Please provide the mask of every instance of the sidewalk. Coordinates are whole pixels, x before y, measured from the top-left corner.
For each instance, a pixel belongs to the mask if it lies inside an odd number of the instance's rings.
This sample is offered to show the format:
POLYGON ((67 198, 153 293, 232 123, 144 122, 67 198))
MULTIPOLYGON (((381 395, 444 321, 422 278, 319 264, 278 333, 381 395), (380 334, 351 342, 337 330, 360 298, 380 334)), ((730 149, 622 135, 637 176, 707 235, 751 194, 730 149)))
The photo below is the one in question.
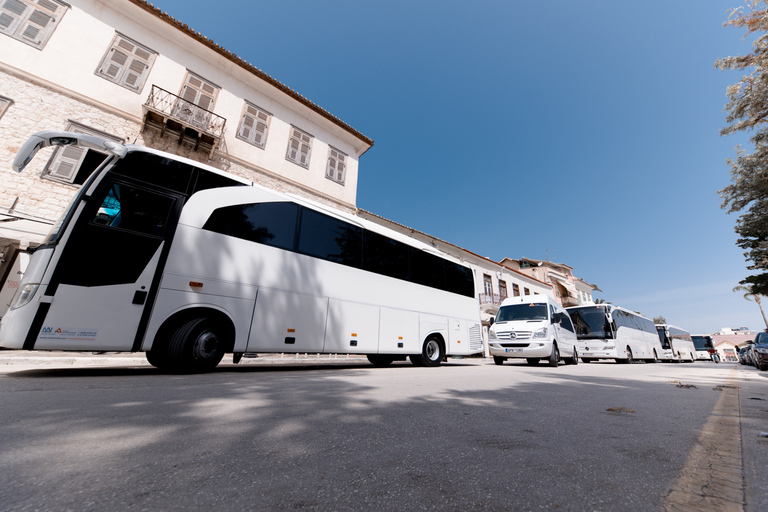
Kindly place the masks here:
MULTIPOLYGON (((0 350, 0 367, 7 366, 41 366, 45 367, 62 366, 143 366, 150 367, 143 352, 111 352, 105 353, 49 351, 0 350)), ((244 355, 238 365, 259 364, 331 363, 339 364, 368 362, 365 355, 309 354, 288 354, 261 353, 244 355)), ((227 354, 220 364, 232 364, 232 354, 227 354)))

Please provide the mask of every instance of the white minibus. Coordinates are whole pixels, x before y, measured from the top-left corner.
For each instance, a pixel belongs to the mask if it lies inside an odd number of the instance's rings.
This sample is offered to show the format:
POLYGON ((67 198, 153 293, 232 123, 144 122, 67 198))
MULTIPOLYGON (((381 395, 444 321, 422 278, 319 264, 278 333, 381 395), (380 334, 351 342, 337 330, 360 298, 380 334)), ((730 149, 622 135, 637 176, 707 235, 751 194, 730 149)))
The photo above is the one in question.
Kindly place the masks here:
POLYGON ((577 331, 579 355, 585 363, 601 359, 614 359, 619 363, 632 363, 636 360, 644 360, 648 362, 658 362, 662 357, 662 347, 652 320, 630 310, 610 304, 588 305, 566 308, 577 331))
POLYGON ((689 332, 673 325, 663 324, 656 324, 656 329, 663 348, 663 360, 681 362, 683 361, 692 362, 696 361, 696 349, 689 332))
POLYGON ((577 340, 571 320, 566 312, 553 298, 543 295, 528 295, 520 297, 507 298, 502 303, 489 332, 489 349, 496 365, 502 365, 507 358, 525 358, 529 365, 536 365, 544 359, 551 367, 556 367, 561 359, 568 364, 578 364, 578 357, 576 345, 577 340))
POLYGON ((228 352, 236 363, 245 352, 365 354, 374 365, 383 366, 408 356, 415 365, 438 366, 446 356, 482 353, 482 332, 472 269, 430 246, 371 222, 295 196, 277 193, 200 163, 139 146, 115 144, 93 136, 62 132, 39 132, 23 146, 13 163, 19 172, 42 146, 73 145, 96 148, 111 155, 87 180, 42 245, 36 248, 10 309, 0 321, 0 346, 13 349, 93 351, 145 351, 149 362, 158 368, 182 372, 206 371, 215 367, 228 352))

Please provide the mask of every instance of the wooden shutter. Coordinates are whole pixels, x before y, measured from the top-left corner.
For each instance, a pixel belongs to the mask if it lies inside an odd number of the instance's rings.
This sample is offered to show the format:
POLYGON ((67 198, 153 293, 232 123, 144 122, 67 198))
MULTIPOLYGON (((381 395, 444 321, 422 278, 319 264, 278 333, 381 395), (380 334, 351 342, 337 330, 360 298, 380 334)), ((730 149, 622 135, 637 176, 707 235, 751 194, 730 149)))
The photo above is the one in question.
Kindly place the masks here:
POLYGON ((311 154, 311 145, 312 137, 308 134, 302 132, 296 128, 292 128, 291 137, 288 150, 287 157, 289 160, 308 168, 311 154))
POLYGON ((326 177, 334 181, 344 184, 345 165, 346 155, 331 147, 329 155, 326 177))
POLYGON ((143 48, 125 37, 117 36, 115 42, 109 51, 99 71, 100 74, 123 86, 137 91, 143 86, 144 80, 150 68, 154 57, 154 53, 143 48))
POLYGON ((28 5, 18 0, 5 0, 0 7, 0 29, 9 34, 14 34, 19 23, 28 7, 28 5))
POLYGON ((266 137, 269 124, 270 115, 256 107, 246 103, 244 112, 239 129, 238 135, 249 142, 262 148, 266 141, 266 137))
POLYGON ((86 155, 87 149, 75 146, 65 146, 59 149, 50 166, 50 170, 49 174, 53 177, 70 182, 74 179, 75 174, 86 155))

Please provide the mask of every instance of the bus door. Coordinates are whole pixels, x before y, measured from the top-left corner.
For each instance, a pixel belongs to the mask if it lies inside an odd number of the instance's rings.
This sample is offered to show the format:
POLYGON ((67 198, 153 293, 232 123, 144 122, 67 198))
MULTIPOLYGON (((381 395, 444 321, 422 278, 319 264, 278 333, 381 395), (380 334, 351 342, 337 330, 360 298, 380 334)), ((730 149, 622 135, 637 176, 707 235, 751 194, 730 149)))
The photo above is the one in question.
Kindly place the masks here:
POLYGON ((58 249, 62 250, 45 294, 50 305, 33 348, 40 349, 115 351, 136 350, 140 345, 159 283, 159 278, 183 203, 183 196, 122 177, 107 176, 86 203, 69 236, 58 249))

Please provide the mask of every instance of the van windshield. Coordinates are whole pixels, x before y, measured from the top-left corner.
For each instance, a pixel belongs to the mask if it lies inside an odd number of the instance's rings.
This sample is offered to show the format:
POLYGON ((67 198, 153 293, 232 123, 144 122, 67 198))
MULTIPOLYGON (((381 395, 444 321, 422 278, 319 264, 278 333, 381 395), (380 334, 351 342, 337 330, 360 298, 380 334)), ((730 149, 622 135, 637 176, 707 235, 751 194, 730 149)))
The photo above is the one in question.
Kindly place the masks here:
POLYGON ((521 321, 539 321, 548 319, 547 310, 547 304, 542 304, 533 303, 529 304, 519 304, 504 306, 501 307, 496 318, 496 322, 521 321))
POLYGON ((605 309, 599 306, 591 306, 587 307, 570 309, 568 311, 576 331, 577 339, 610 339, 613 337, 611 327, 608 321, 605 309))

